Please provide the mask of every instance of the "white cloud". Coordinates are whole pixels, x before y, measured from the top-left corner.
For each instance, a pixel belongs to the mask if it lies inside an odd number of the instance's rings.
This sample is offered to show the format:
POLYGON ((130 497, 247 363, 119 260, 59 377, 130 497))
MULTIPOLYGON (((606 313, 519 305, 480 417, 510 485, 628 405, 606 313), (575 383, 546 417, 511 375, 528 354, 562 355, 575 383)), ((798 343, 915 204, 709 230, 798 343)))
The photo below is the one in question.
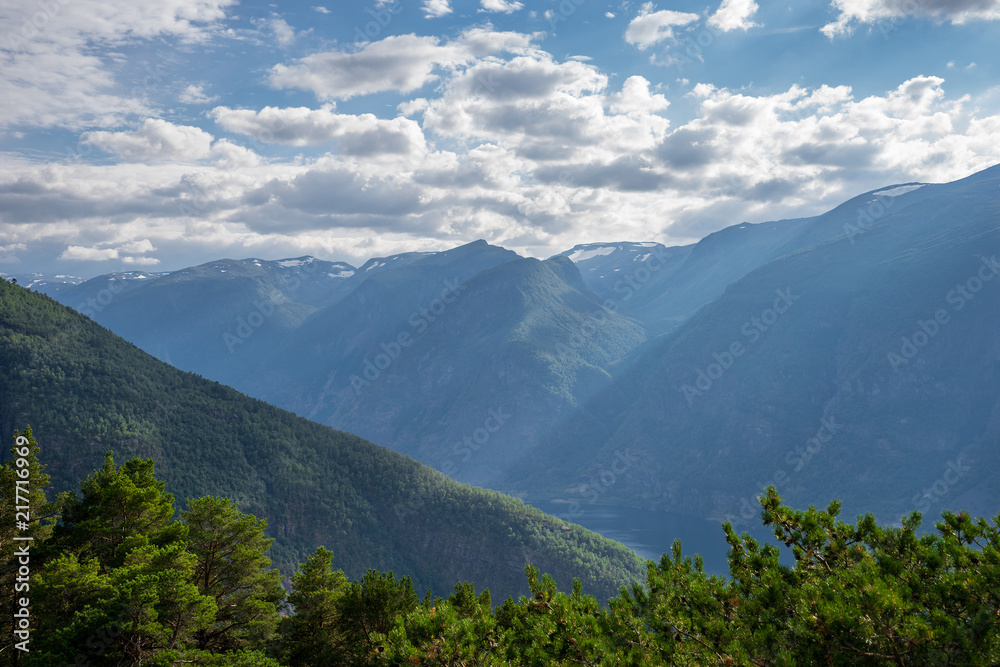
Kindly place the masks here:
POLYGON ((96 146, 102 150, 116 154, 126 161, 187 161, 198 160, 209 156, 213 136, 197 127, 176 125, 160 119, 147 119, 139 129, 132 131, 111 132, 99 131, 85 133, 82 138, 82 142, 96 146))
POLYGON ((313 6, 312 9, 317 12, 319 13, 326 14, 330 14, 331 12, 329 9, 323 6, 313 6))
POLYGON ((915 0, 832 0, 831 8, 839 12, 836 20, 822 27, 821 31, 831 39, 838 36, 851 34, 859 24, 891 24, 905 18, 912 17, 926 18, 960 24, 975 21, 985 21, 1000 20, 1000 0, 923 0, 919 2, 915 0))
POLYGON ((267 21, 267 26, 274 36, 278 44, 282 46, 288 46, 295 42, 295 31, 282 17, 274 16, 267 21))
POLYGON ((226 139, 219 139, 212 146, 212 154, 219 156, 215 166, 225 169, 235 169, 258 166, 262 162, 261 157, 251 150, 233 143, 226 139))
POLYGON ((142 240, 131 242, 120 246, 119 250, 130 253, 141 254, 154 251, 156 249, 148 239, 142 239, 142 240))
POLYGON ((612 94, 609 98, 611 112, 631 114, 654 113, 665 109, 669 106, 669 102, 663 94, 651 94, 649 88, 649 81, 640 76, 631 76, 624 82, 621 92, 612 94))
POLYGON ((309 55, 289 65, 278 64, 270 72, 270 83, 277 88, 296 88, 310 90, 322 99, 348 99, 356 96, 391 90, 407 93, 416 90, 435 79, 435 68, 451 68, 494 53, 525 51, 531 44, 532 36, 510 32, 496 32, 483 28, 468 28, 458 38, 442 43, 437 37, 409 35, 390 36, 380 41, 368 43, 359 51, 351 52, 336 50, 309 55))
POLYGON ((189 84, 181 93, 178 97, 179 101, 186 104, 206 104, 220 99, 217 95, 208 95, 205 91, 205 84, 189 84))
POLYGON ((116 247, 101 248, 94 246, 84 246, 70 245, 60 254, 59 259, 74 261, 100 262, 114 260, 120 260, 125 264, 132 265, 147 266, 159 264, 160 260, 153 257, 137 256, 155 250, 148 238, 140 241, 126 243, 116 247), (126 255, 122 253, 136 253, 131 255, 126 255))
POLYGON ((708 19, 708 25, 724 32, 735 30, 746 30, 759 25, 751 20, 758 10, 758 4, 753 0, 723 0, 717 11, 708 19))
POLYGON ((836 204, 854 194, 884 183, 915 181, 927 182, 952 180, 1000 161, 1000 150, 989 145, 1000 138, 1000 116, 981 116, 969 98, 947 99, 941 78, 920 76, 909 80, 887 93, 854 100, 850 87, 821 87, 812 91, 794 86, 785 92, 766 96, 753 96, 707 86, 701 88, 698 118, 673 130, 657 150, 677 187, 685 186, 702 191, 702 202, 687 211, 685 228, 694 236, 702 236, 724 214, 750 220, 777 219, 782 211, 836 204))
POLYGON ((452 13, 452 9, 449 0, 424 0, 422 8, 427 18, 437 18, 452 13))
POLYGON ((219 32, 219 23, 235 0, 169 0, 157 3, 135 2, 128 0, 75 0, 68 2, 39 3, 35 0, 7 0, 0 15, 0 42, 4 46, 3 63, 0 67, 0 87, 4 92, 0 107, 0 126, 57 126, 75 129, 96 125, 113 126, 137 114, 150 115, 142 94, 129 95, 116 86, 115 64, 111 58, 99 55, 109 47, 162 37, 173 38, 183 43, 204 42, 219 32))
POLYGON ((401 117, 389 120, 380 119, 371 114, 353 115, 336 113, 329 109, 287 108, 266 107, 260 111, 231 109, 226 107, 217 107, 209 113, 220 126, 229 131, 250 136, 262 142, 272 142, 298 146, 317 145, 338 141, 338 153, 345 155, 412 154, 425 152, 426 146, 420 126, 413 120, 401 117))
POLYGON ((27 250, 27 245, 23 243, 13 243, 6 245, 0 245, 0 263, 9 264, 20 264, 21 260, 17 254, 18 252, 27 250))
POLYGON ((119 250, 111 248, 102 248, 86 247, 70 245, 65 250, 59 257, 59 259, 67 260, 90 261, 105 261, 119 258, 119 250))
POLYGON ((654 11, 654 6, 652 2, 647 2, 640 8, 640 12, 629 24, 625 33, 625 38, 627 42, 636 46, 643 51, 660 42, 673 39, 673 28, 686 25, 698 20, 699 16, 695 14, 670 10, 654 11))
POLYGON ((523 8, 523 3, 515 0, 481 0, 481 4, 482 10, 493 12, 510 13, 517 11, 523 8))
MULTIPOLYGON (((856 193, 897 182, 951 180, 1000 161, 1000 115, 988 115, 996 101, 948 95, 941 77, 915 77, 859 100, 848 86, 795 87, 766 94, 724 88, 693 78, 674 93, 639 76, 611 77, 592 63, 571 57, 558 59, 538 47, 539 37, 479 27, 448 38, 402 35, 371 43, 356 51, 317 53, 308 79, 304 59, 286 62, 289 78, 275 82, 331 99, 391 90, 421 90, 398 107, 400 118, 348 113, 330 103, 318 108, 265 106, 242 110, 218 105, 209 112, 218 128, 241 136, 216 140, 205 130, 151 118, 122 131, 89 132, 86 143, 114 152, 121 160, 41 162, 7 153, 0 162, 0 244, 24 244, 20 260, 61 256, 65 261, 179 265, 226 255, 327 253, 340 258, 449 247, 475 237, 527 253, 547 256, 612 229, 623 237, 687 243, 734 221, 811 215, 856 193), (322 147, 287 159, 266 144, 322 147)), ((191 98, 208 96, 202 83, 191 83, 191 98)))
POLYGON ((611 19, 615 18, 616 15, 612 12, 609 11, 605 12, 605 17, 609 19, 611 19))

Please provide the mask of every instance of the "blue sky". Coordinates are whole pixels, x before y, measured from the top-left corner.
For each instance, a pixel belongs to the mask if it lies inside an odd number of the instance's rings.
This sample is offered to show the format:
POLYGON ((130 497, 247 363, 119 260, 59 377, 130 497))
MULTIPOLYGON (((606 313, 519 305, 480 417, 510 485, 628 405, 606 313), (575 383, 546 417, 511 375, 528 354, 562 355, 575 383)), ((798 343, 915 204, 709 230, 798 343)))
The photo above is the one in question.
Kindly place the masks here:
POLYGON ((732 224, 819 213, 861 192, 896 183, 950 181, 1000 162, 1000 87, 998 75, 1000 0, 827 0, 775 3, 734 0, 662 3, 585 0, 399 0, 338 3, 207 0, 8 0, 0 11, 0 270, 8 274, 41 271, 90 276, 120 270, 172 270, 222 257, 273 259, 307 254, 355 263, 400 251, 445 249, 480 238, 525 254, 544 258, 580 243, 626 240, 685 244, 732 224))

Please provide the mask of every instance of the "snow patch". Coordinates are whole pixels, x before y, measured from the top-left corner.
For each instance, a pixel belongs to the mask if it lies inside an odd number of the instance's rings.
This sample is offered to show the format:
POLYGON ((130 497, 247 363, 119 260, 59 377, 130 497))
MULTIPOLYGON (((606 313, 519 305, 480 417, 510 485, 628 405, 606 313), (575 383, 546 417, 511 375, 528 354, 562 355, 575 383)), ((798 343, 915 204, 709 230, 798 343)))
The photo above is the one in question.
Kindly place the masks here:
POLYGON ((382 262, 376 262, 376 263, 366 269, 366 271, 369 271, 386 265, 386 263, 382 262))
POLYGON ((342 270, 336 274, 332 273, 327 273, 328 277, 335 278, 346 278, 352 276, 355 272, 352 270, 342 270))
POLYGON ((871 194, 891 197, 898 196, 905 193, 913 191, 922 187, 926 184, 917 184, 915 185, 906 185, 888 189, 877 191, 871 194))
POLYGON ((285 268, 297 267, 303 265, 305 262, 299 259, 291 259, 289 260, 283 260, 277 262, 278 266, 285 268))
POLYGON ((572 262, 576 263, 597 257, 610 254, 616 250, 618 246, 606 246, 600 248, 585 250, 579 250, 572 253, 569 258, 572 262))

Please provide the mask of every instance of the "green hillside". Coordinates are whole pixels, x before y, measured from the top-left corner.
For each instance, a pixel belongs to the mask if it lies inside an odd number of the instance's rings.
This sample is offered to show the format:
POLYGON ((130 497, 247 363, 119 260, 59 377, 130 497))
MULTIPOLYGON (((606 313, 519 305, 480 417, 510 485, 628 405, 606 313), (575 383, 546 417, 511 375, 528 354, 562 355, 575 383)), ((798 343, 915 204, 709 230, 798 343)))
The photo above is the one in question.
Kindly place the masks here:
POLYGON ((641 560, 621 545, 551 517, 502 494, 463 486, 412 460, 354 436, 302 419, 201 377, 169 367, 51 298, 3 282, 0 286, 0 426, 4 440, 30 423, 48 464, 54 491, 67 490, 100 466, 108 449, 121 461, 134 456, 156 459, 157 473, 179 500, 207 495, 233 497, 241 510, 267 519, 275 543, 270 556, 286 575, 320 544, 332 550, 335 565, 354 578, 371 568, 411 575, 417 590, 447 591, 460 579, 490 588, 497 599, 525 591, 523 565, 529 561, 566 583, 578 575, 587 589, 604 598, 642 574, 641 560))

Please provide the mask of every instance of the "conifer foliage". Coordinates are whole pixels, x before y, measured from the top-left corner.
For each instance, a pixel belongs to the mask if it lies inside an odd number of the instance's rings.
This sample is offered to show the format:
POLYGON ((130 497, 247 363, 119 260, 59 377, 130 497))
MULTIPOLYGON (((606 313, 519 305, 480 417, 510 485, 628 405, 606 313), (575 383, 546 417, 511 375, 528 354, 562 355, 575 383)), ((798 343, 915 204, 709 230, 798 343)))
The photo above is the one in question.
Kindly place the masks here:
MULTIPOLYGON (((801 511, 784 506, 773 486, 761 498, 762 520, 795 556, 794 566, 779 562, 780 549, 724 526, 730 549, 728 578, 705 574, 700 558, 684 556, 679 542, 656 563, 649 561, 645 585, 633 584, 602 605, 575 580, 571 593, 559 592, 554 581, 529 564, 525 567, 530 595, 494 606, 488 590, 477 593, 473 582, 459 582, 447 599, 428 594, 420 601, 409 578, 370 569, 360 580, 349 581, 326 548, 319 547, 290 579, 288 595, 267 555, 273 541, 264 536, 265 521, 239 511, 233 500, 210 497, 189 500, 176 519, 173 498, 155 476, 153 460, 132 459, 118 466, 109 452, 103 466, 81 483, 81 490, 48 503, 38 447, 28 429, 15 453, 32 484, 32 525, 19 531, 33 538, 30 652, 19 651, 11 642, 12 614, 4 613, 3 659, 14 665, 162 666, 184 664, 224 667, 334 667, 342 665, 525 665, 1000 665, 1000 515, 990 521, 945 512, 933 533, 922 535, 917 511, 896 527, 880 526, 870 514, 852 523, 839 521, 840 503, 801 511)), ((13 588, 14 464, 0 466, 0 539, 3 585, 13 588)))

